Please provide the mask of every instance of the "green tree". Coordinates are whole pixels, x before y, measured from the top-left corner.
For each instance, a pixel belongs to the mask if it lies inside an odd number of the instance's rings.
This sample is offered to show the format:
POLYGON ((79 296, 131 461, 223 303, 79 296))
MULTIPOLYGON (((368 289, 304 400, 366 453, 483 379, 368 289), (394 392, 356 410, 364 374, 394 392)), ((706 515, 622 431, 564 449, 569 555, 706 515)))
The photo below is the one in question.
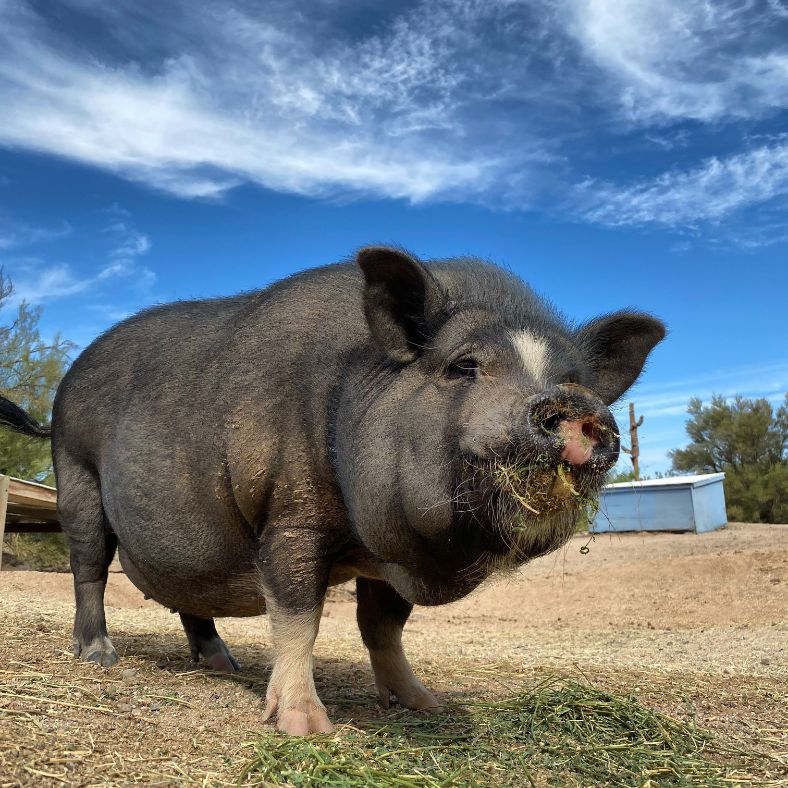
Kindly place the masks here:
MULTIPOLYGON (((608 472, 606 479, 606 484, 629 482, 635 481, 635 477, 634 470, 617 471, 615 468, 608 472)), ((648 477, 640 477, 644 479, 648 477)))
POLYGON ((788 522, 788 401, 787 393, 783 404, 775 411, 766 399, 748 399, 738 396, 729 401, 717 394, 706 407, 700 399, 693 398, 689 404, 686 430, 691 442, 688 447, 670 452, 674 471, 699 473, 726 472, 725 490, 728 515, 731 520, 779 523, 788 522))
MULTIPOLYGON (((0 320, 0 393, 20 406, 41 422, 48 423, 56 389, 66 369, 74 345, 57 335, 50 341, 43 341, 39 331, 39 323, 42 311, 22 301, 7 320, 0 320)), ((0 473, 43 482, 53 483, 50 442, 24 436, 3 428, 0 432, 0 473)), ((0 311, 10 311, 9 300, 13 292, 13 285, 0 267, 0 311)))
MULTIPOLYGON (((13 291, 12 284, 0 267, 0 393, 15 402, 41 422, 48 423, 56 389, 66 369, 73 344, 63 340, 58 334, 49 342, 42 340, 39 330, 41 310, 23 302, 12 311, 9 301, 13 291), (10 313, 7 320, 1 319, 10 313)), ((0 429, 0 473, 54 485, 50 443, 42 439, 23 436, 6 429, 0 429)), ((63 534, 6 534, 2 547, 10 553, 6 559, 38 569, 54 569, 63 571, 68 569, 68 548, 63 534)))

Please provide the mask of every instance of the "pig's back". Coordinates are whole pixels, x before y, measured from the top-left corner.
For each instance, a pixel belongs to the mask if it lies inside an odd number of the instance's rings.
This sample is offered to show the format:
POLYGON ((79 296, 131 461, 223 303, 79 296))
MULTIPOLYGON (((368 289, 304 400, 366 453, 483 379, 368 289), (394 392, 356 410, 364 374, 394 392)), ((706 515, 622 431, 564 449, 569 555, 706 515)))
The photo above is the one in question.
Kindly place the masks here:
POLYGON ((53 441, 79 453, 88 453, 96 465, 102 446, 116 434, 120 424, 127 424, 132 417, 145 423, 147 428, 208 439, 214 425, 233 409, 237 399, 270 390, 272 394, 284 394, 283 387, 298 387, 318 359, 322 359, 323 374, 331 359, 364 336, 360 273, 353 264, 340 264, 298 273, 265 289, 227 298, 181 301, 147 309, 108 330, 83 351, 66 374, 58 390, 53 415, 53 441))

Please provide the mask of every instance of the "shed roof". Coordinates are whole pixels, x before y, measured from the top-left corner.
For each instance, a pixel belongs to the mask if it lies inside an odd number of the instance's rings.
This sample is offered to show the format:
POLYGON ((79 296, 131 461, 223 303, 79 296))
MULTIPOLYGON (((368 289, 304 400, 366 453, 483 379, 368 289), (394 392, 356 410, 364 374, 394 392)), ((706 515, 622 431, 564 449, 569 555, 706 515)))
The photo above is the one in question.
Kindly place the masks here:
POLYGON ((631 481, 608 484, 604 486, 603 490, 636 489, 647 487, 677 487, 686 486, 697 487, 712 483, 721 480, 725 478, 725 472, 720 473, 680 476, 658 479, 635 481, 631 481))

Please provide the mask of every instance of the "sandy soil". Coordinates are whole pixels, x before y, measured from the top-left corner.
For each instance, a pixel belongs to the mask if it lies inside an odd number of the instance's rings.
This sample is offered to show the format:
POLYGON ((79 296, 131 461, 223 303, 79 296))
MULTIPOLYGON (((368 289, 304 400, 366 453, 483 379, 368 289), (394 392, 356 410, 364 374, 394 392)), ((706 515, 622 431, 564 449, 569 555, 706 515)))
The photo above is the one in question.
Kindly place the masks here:
MULTIPOLYGON (((489 584, 464 601, 437 608, 417 608, 406 630, 406 647, 417 671, 444 697, 467 697, 549 671, 580 673, 616 691, 637 692, 650 703, 680 716, 695 715, 700 723, 779 753, 788 750, 788 526, 734 524, 710 534, 663 534, 575 537, 563 551, 534 562, 519 572, 489 584)), ((73 660, 70 655, 71 581, 68 575, 4 570, 0 575, 0 615, 4 621, 0 659, 0 785, 58 783, 80 784, 80 764, 90 763, 91 781, 147 782, 232 780, 244 758, 243 742, 258 728, 270 654, 266 619, 222 620, 217 627, 245 669, 240 676, 228 677, 192 667, 177 617, 143 598, 121 573, 111 574, 107 595, 109 631, 123 661, 109 672, 73 660), (47 760, 46 741, 56 741, 74 755, 54 763, 47 760), (40 727, 31 741, 19 741, 14 736, 31 738, 31 719, 40 727)), ((384 712, 375 707, 371 674, 355 627, 352 585, 331 590, 316 648, 317 686, 335 720, 345 724, 384 712)))

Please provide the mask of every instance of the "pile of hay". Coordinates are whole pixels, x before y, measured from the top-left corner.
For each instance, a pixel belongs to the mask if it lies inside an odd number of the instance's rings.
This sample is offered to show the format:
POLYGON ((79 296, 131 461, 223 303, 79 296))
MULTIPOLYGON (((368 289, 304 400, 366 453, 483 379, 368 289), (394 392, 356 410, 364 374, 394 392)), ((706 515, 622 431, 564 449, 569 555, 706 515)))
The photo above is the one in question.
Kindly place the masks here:
POLYGON ((247 745, 254 751, 240 778, 241 783, 296 786, 422 786, 432 788, 447 786, 602 785, 628 786, 785 784, 777 778, 769 782, 768 756, 727 747, 709 733, 641 705, 636 698, 617 696, 576 680, 553 678, 504 698, 470 703, 425 717, 408 712, 381 722, 366 722, 362 728, 347 728, 337 736, 306 739, 284 738, 273 733, 261 736, 247 745), (757 776, 749 769, 757 765, 757 776))

